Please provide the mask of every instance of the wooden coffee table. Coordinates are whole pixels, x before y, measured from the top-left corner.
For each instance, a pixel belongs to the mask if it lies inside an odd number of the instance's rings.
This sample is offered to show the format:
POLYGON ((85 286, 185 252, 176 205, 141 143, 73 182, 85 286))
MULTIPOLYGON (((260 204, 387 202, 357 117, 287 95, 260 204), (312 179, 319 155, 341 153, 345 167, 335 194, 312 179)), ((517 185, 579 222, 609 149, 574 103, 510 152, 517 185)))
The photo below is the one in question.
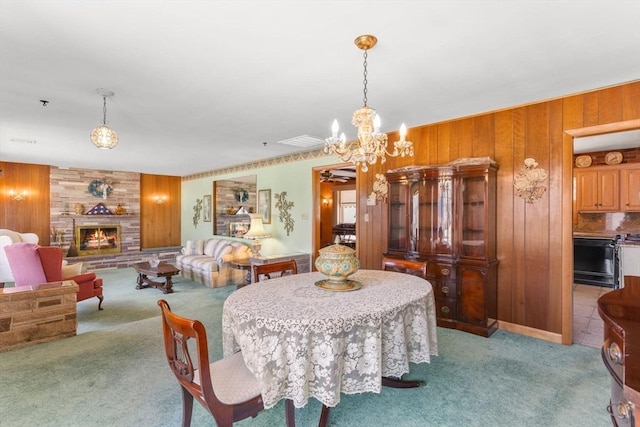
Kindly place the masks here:
POLYGON ((165 294, 173 293, 172 284, 172 276, 176 275, 181 271, 174 266, 170 264, 162 262, 156 267, 152 267, 148 262, 140 262, 132 265, 134 269, 138 272, 138 276, 136 289, 142 289, 150 287, 154 287, 160 290, 165 294), (155 278, 165 277, 165 283, 156 282, 148 278, 148 276, 157 277, 155 278))

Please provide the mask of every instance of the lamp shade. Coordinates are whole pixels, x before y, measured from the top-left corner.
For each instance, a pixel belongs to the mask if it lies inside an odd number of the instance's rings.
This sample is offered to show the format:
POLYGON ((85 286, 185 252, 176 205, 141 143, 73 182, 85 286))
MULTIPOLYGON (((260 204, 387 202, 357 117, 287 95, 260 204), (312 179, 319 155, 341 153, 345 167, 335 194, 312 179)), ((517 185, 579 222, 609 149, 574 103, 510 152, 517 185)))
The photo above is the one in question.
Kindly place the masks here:
POLYGON ((104 149, 111 149, 115 147, 118 143, 118 137, 115 131, 108 127, 104 125, 99 126, 92 130, 90 137, 92 142, 97 148, 104 149))
POLYGON ((249 214, 251 219, 249 231, 243 235, 243 238, 250 239, 256 239, 265 238, 270 236, 263 227, 262 216, 261 214, 249 214))

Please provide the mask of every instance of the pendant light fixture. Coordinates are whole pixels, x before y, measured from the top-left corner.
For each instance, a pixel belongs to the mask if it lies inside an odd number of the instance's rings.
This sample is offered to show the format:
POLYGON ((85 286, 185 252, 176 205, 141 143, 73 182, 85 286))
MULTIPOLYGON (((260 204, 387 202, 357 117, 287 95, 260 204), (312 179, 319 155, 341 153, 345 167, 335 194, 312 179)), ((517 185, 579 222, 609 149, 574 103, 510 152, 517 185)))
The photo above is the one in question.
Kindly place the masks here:
POLYGON ((335 119, 332 126, 332 136, 326 139, 324 150, 326 154, 338 155, 341 161, 350 162, 361 167, 362 172, 368 172, 368 164, 373 165, 380 159, 380 163, 385 163, 387 155, 391 157, 402 156, 413 156, 413 143, 405 139, 407 130, 403 123, 400 128, 400 140, 395 142, 393 151, 389 152, 387 148, 387 134, 380 132, 381 120, 376 111, 367 105, 367 52, 377 44, 377 38, 372 35, 361 35, 356 38, 354 42, 357 47, 364 51, 364 80, 363 101, 364 105, 353 113, 352 124, 358 128, 358 139, 348 144, 344 132, 338 138, 339 125, 335 119))
POLYGON ((92 143, 98 148, 103 149, 113 149, 118 143, 118 138, 117 133, 106 125, 106 98, 115 95, 112 91, 104 89, 97 89, 96 92, 103 97, 103 118, 102 125, 93 129, 90 135, 92 143))

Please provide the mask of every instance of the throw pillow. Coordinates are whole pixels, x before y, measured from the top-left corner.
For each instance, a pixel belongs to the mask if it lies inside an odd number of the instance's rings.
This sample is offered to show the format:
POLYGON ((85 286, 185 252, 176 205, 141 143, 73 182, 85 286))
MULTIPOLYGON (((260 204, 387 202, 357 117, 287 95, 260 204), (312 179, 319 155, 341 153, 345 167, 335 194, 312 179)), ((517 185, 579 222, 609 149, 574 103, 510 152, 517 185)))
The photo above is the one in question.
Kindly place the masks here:
POLYGON ((81 274, 82 274, 82 269, 83 263, 77 263, 73 264, 67 265, 62 266, 62 276, 64 280, 77 276, 81 274))
POLYGON ((199 240, 195 241, 188 240, 184 248, 184 255, 201 255, 203 254, 204 246, 204 242, 203 240, 199 240))

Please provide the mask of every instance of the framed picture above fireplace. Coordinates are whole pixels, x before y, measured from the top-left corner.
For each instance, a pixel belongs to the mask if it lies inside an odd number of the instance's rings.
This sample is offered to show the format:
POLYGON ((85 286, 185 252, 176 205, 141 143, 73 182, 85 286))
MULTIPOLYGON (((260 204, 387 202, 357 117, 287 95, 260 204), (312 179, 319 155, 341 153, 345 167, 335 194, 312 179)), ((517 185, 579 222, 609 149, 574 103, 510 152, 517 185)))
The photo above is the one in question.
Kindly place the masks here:
POLYGON ((109 254, 121 253, 121 229, 120 225, 81 225, 76 227, 76 244, 78 251, 78 256, 109 254))

